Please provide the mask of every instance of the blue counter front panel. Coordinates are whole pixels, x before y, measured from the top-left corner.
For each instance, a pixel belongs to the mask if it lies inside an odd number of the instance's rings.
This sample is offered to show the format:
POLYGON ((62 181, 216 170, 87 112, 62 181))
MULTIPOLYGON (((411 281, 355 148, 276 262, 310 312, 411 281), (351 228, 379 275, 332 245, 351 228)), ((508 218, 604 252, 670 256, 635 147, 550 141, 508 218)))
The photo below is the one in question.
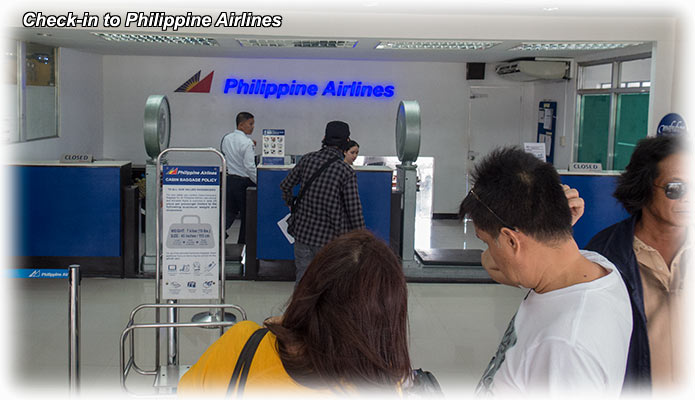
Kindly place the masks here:
POLYGON ((628 217, 629 215, 619 202, 612 196, 617 184, 617 176, 579 175, 561 175, 561 181, 569 186, 578 190, 580 195, 585 200, 585 210, 584 214, 574 226, 574 237, 580 249, 585 247, 586 245, 593 236, 605 228, 628 217))
MULTIPOLYGON (((293 245, 289 243, 276 223, 289 213, 289 209, 284 203, 281 196, 280 183, 288 174, 290 170, 268 170, 258 169, 257 236, 257 258, 268 260, 290 260, 294 259, 293 245)), ((388 171, 357 171, 358 186, 366 227, 378 237, 388 242, 390 234, 390 202, 392 173, 388 171)), ((295 196, 299 187, 295 187, 295 196)))
POLYGON ((17 236, 14 252, 16 256, 36 256, 119 257, 121 253, 121 239, 120 168, 63 167, 39 166, 10 166, 14 181, 13 201, 16 212, 14 223, 17 236))

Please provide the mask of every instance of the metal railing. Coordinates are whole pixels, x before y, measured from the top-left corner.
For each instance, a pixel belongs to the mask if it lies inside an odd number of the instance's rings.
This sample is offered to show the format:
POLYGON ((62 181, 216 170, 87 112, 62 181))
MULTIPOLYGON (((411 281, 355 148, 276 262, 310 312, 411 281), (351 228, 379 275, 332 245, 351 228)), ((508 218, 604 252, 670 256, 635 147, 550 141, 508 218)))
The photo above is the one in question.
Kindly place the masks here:
POLYGON ((136 397, 162 397, 169 394, 173 396, 182 369, 179 365, 179 354, 178 329, 191 327, 208 328, 219 328, 220 337, 224 333, 224 329, 234 325, 237 321, 228 321, 225 317, 225 309, 235 310, 243 321, 247 319, 245 311, 239 306, 232 304, 223 304, 225 296, 225 249, 223 237, 225 230, 226 178, 226 160, 218 150, 211 148, 167 148, 160 153, 156 161, 156 169, 157 189, 155 193, 157 208, 155 222, 155 295, 154 304, 142 304, 131 311, 130 318, 120 337, 119 350, 121 381, 121 387, 124 392, 136 397), (217 304, 179 304, 177 298, 162 299, 162 214, 160 209, 163 200, 162 187, 163 160, 165 155, 173 152, 198 153, 211 153, 219 159, 221 182, 220 187, 219 260, 218 293, 217 304), (154 365, 151 370, 138 366, 135 355, 135 332, 139 329, 154 329, 155 342, 154 355, 154 365), (127 386, 128 375, 134 370, 141 375, 155 376, 154 386, 157 393, 150 395, 139 395, 130 391, 127 386), (211 322, 178 322, 179 309, 218 309, 219 319, 215 320, 211 311, 211 322), (154 323, 135 323, 136 314, 145 309, 154 309, 154 323), (160 329, 167 330, 166 353, 166 365, 162 365, 160 352, 161 342, 160 329), (164 308, 168 321, 162 323, 160 313, 164 308))
POLYGON ((159 328, 169 328, 174 329, 191 327, 214 328, 220 327, 221 331, 235 324, 235 321, 197 322, 142 323, 136 324, 135 321, 136 314, 140 311, 146 309, 154 309, 158 315, 159 309, 184 308, 188 309, 193 308, 216 308, 220 309, 220 313, 224 313, 226 309, 232 309, 238 312, 242 321, 247 319, 246 312, 239 306, 232 304, 143 304, 138 306, 131 311, 130 318, 126 327, 121 335, 119 346, 119 354, 121 378, 120 381, 122 390, 131 395, 137 397, 162 397, 161 393, 149 395, 139 395, 132 392, 127 388, 127 379, 132 369, 142 375, 156 375, 160 373, 159 353, 158 349, 160 345, 157 334, 155 357, 155 368, 150 370, 144 369, 137 365, 135 358, 135 331, 138 329, 156 329, 158 333, 159 328), (129 355, 126 354, 126 346, 130 349, 129 355), (130 345, 126 344, 127 340, 130 345))
POLYGON ((69 359, 68 363, 69 375, 68 379, 70 395, 78 395, 80 390, 80 368, 79 364, 80 358, 80 299, 79 301, 81 279, 80 274, 79 265, 74 264, 69 266, 68 280, 69 284, 69 316, 68 335, 69 339, 68 346, 69 359))

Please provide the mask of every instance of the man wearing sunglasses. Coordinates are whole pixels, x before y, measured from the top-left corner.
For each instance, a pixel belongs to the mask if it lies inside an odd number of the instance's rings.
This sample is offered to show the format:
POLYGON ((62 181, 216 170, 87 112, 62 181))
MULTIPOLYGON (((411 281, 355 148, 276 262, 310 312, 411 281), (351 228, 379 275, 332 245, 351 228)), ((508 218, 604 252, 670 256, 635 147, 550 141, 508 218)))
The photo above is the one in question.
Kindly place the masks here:
POLYGON ((633 327, 624 386, 624 393, 647 392, 653 387, 655 396, 662 389, 673 389, 675 384, 683 383, 681 361, 678 356, 683 350, 679 334, 683 328, 682 324, 681 303, 686 254, 692 247, 692 236, 687 234, 690 204, 687 189, 686 151, 682 138, 675 136, 661 136, 641 140, 637 145, 625 170, 620 176, 614 196, 632 216, 600 232, 590 241, 586 248, 601 253, 615 264, 621 273, 629 292, 633 314, 633 327))
POLYGON ((477 165, 473 174, 474 186, 461 204, 459 215, 471 217, 477 236, 489 246, 482 256, 482 264, 493 279, 500 283, 529 289, 505 333, 495 355, 484 372, 476 390, 478 394, 526 395, 539 394, 555 396, 562 394, 581 395, 588 394, 618 396, 622 387, 632 324, 631 310, 627 290, 614 265, 598 253, 580 250, 572 236, 573 200, 568 187, 562 185, 554 167, 517 148, 505 148, 491 152, 477 165))

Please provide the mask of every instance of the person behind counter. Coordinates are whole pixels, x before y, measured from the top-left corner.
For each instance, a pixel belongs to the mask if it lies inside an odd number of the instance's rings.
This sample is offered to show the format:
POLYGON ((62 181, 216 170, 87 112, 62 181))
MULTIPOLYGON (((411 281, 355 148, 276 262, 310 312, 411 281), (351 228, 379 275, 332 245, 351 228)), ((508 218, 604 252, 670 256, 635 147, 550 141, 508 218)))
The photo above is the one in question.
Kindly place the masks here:
POLYGON ((226 160, 227 166, 226 199, 226 211, 225 231, 229 229, 234 222, 236 214, 240 213, 241 224, 237 243, 245 244, 246 226, 246 191, 248 187, 256 186, 257 172, 255 161, 254 141, 250 137, 254 129, 255 121, 254 116, 248 112, 240 112, 236 117, 236 130, 224 136, 221 143, 221 150, 226 160))
POLYGON ((687 229, 691 208, 687 186, 689 182, 686 164, 688 157, 682 138, 674 136, 661 136, 641 140, 637 145, 625 170, 619 178, 614 196, 632 216, 625 220, 609 227, 595 235, 587 245, 587 249, 599 252, 613 262, 619 269, 629 291, 634 322, 628 358, 623 392, 649 392, 653 385, 655 396, 658 390, 673 389, 675 384, 683 383, 681 357, 684 343, 678 335, 684 329, 682 308, 684 277, 686 266, 685 261, 692 252, 693 240, 687 229))
POLYGON ((280 184, 283 199, 293 212, 288 220, 288 232, 295 238, 294 249, 296 272, 296 284, 300 281, 304 272, 311 261, 323 245, 342 234, 353 230, 365 228, 365 223, 358 191, 356 171, 344 162, 343 148, 349 140, 350 131, 348 124, 342 121, 332 121, 327 123, 321 149, 303 156, 280 184), (294 204, 293 188, 301 183, 300 193, 302 197, 294 204))
POLYGON ((344 160, 348 165, 352 165, 355 161, 359 154, 359 150, 360 148, 357 142, 353 140, 349 140, 345 146, 343 146, 343 151, 345 156, 344 160))
MULTIPOLYGON (((402 383, 406 382, 411 372, 408 344, 407 286, 402 268, 397 258, 387 245, 366 230, 359 230, 344 235, 325 245, 312 261, 291 297, 285 312, 281 317, 267 320, 265 324, 268 331, 261 341, 253 358, 243 394, 260 395, 277 392, 281 397, 294 396, 371 393, 398 393, 402 383)), ((211 395, 223 396, 226 392, 240 352, 246 341, 261 326, 251 321, 242 321, 233 326, 209 348, 181 379, 178 388, 178 395, 211 395)))
POLYGON ((559 176, 553 167, 518 148, 506 148, 493 151, 476 166, 473 175, 474 185, 460 206, 460 217, 470 216, 477 235, 488 246, 482 256, 482 265, 493 279, 500 283, 529 289, 507 329, 476 390, 478 394, 502 394, 525 395, 537 393, 555 396, 559 394, 595 394, 618 396, 622 387, 632 322, 628 293, 619 274, 607 259, 594 252, 579 250, 572 236, 573 208, 583 206, 575 190, 561 185, 559 176))

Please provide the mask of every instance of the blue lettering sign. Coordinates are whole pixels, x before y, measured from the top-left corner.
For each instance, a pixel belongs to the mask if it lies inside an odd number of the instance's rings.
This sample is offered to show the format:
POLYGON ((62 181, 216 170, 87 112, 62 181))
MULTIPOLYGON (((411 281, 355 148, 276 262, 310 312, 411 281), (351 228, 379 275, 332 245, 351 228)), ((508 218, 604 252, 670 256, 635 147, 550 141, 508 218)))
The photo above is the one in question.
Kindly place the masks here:
POLYGON ((285 97, 296 97, 305 96, 314 97, 319 94, 324 97, 342 97, 377 98, 381 97, 390 98, 395 95, 395 85, 370 84, 359 81, 329 81, 322 85, 323 89, 319 91, 319 85, 311 83, 299 82, 295 80, 288 82, 273 82, 266 79, 255 78, 250 80, 231 78, 225 80, 223 90, 224 94, 248 95, 261 96, 266 99, 271 98, 279 99, 285 97))

